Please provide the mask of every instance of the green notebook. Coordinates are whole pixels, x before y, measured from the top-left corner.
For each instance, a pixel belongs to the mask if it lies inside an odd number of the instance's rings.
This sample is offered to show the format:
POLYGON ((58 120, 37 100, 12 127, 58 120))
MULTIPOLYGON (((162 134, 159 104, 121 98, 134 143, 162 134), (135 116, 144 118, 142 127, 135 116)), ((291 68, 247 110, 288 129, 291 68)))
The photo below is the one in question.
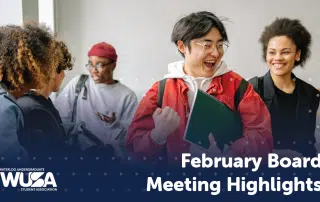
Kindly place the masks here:
POLYGON ((222 152, 225 145, 231 145, 233 142, 242 137, 243 129, 241 118, 238 112, 233 111, 223 103, 212 96, 200 90, 197 90, 193 103, 193 107, 192 107, 184 136, 184 139, 187 141, 195 144, 206 149, 208 149, 210 145, 208 137, 210 133, 212 133, 219 148, 222 152))

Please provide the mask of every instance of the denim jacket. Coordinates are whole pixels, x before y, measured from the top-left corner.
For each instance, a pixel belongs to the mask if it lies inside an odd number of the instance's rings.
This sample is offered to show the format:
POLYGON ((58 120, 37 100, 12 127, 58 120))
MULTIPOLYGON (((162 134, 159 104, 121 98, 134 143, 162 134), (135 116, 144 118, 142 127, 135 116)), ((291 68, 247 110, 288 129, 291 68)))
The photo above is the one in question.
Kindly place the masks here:
POLYGON ((24 164, 28 162, 28 155, 26 151, 20 144, 18 138, 18 134, 22 131, 24 123, 22 112, 16 103, 14 97, 8 93, 4 84, 0 82, 0 164, 24 164))

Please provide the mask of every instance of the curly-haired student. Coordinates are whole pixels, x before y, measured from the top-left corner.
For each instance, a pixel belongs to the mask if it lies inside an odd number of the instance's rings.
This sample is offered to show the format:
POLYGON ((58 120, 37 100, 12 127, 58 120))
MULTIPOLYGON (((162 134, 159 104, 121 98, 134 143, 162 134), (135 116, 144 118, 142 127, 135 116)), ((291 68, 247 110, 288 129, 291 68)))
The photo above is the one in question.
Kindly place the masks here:
POLYGON ((311 35, 298 19, 278 18, 265 28, 261 35, 260 40, 262 48, 263 58, 270 70, 262 77, 253 77, 250 81, 254 86, 255 90, 259 93, 268 108, 271 115, 274 144, 275 151, 282 156, 312 156, 316 155, 315 145, 316 140, 315 136, 316 128, 317 112, 319 104, 319 91, 311 85, 296 77, 292 72, 295 67, 299 66, 303 67, 310 56, 311 35))
POLYGON ((22 110, 25 121, 25 126, 20 138, 20 142, 27 150, 29 154, 34 157, 49 157, 58 156, 59 154, 68 155, 68 151, 72 151, 70 147, 66 143, 68 138, 62 125, 62 122, 59 113, 54 106, 49 96, 53 92, 58 92, 65 75, 64 70, 72 70, 72 57, 68 50, 67 46, 61 41, 54 41, 56 44, 56 50, 55 57, 60 58, 59 65, 56 66, 55 71, 47 85, 43 86, 38 89, 32 89, 16 101, 22 110))
POLYGON ((54 72, 53 67, 57 66, 59 62, 59 58, 55 56, 56 45, 53 41, 53 35, 45 26, 29 23, 22 26, 10 25, 0 27, 0 101, 0 154, 1 158, 0 163, 8 164, 23 163, 28 162, 28 154, 25 149, 19 142, 19 135, 22 131, 24 124, 24 119, 21 111, 15 101, 31 89, 41 88, 39 87, 46 85, 54 72))

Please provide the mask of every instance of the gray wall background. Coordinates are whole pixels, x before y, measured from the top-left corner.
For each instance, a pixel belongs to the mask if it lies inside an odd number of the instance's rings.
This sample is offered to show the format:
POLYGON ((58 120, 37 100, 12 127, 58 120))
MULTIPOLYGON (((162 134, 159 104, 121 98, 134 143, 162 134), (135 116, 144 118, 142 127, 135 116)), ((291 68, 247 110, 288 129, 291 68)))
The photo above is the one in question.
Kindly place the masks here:
MULTIPOLYGON (((160 1, 150 0, 120 0, 116 1, 106 0, 56 0, 55 10, 56 18, 56 29, 60 38, 68 44, 71 52, 76 59, 74 69, 67 73, 63 86, 74 76, 86 72, 85 65, 87 61, 87 52, 93 44, 102 41, 109 42, 115 46, 120 57, 115 72, 115 78, 132 88, 140 99, 156 80, 160 80, 167 71, 167 64, 174 61, 182 60, 174 44, 170 43, 170 37, 173 26, 178 19, 192 12, 204 10, 214 12, 217 16, 229 18, 225 23, 231 44, 224 58, 230 68, 234 70, 246 78, 264 74, 267 70, 267 65, 262 61, 260 46, 258 39, 265 25, 269 24, 277 17, 299 18, 309 30, 313 36, 312 55, 304 69, 298 68, 294 72, 302 79, 320 88, 320 80, 319 76, 320 70, 320 2, 316 0, 199 0, 164 0, 160 1)), ((0 16, 0 24, 2 23, 1 19, 6 18, 6 22, 10 19, 15 22, 21 20, 19 14, 4 12, 9 9, 1 9, 0 16)), ((6 6, 17 9, 21 9, 21 0, 0 0, 1 7, 6 6)))
POLYGON ((22 9, 23 21, 37 21, 39 20, 38 5, 38 0, 22 0, 22 9))
POLYGON ((8 24, 21 24, 23 16, 22 15, 22 1, 20 0, 0 0, 0 26, 8 24))

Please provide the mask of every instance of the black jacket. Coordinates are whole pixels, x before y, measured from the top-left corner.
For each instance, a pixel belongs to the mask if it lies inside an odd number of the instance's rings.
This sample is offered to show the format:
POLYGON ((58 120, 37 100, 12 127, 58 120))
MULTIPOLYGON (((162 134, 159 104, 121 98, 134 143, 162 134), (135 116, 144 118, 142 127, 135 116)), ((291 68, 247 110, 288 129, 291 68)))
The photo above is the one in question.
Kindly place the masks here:
POLYGON ((98 146, 93 146, 84 151, 80 150, 79 148, 68 143, 70 140, 70 136, 65 129, 58 111, 54 106, 51 100, 40 95, 29 93, 16 100, 21 109, 24 117, 25 125, 23 131, 19 136, 19 141, 26 149, 31 157, 36 157, 41 162, 48 162, 48 158, 52 157, 51 163, 63 161, 63 165, 67 162, 71 164, 75 162, 77 166, 79 157, 90 157, 90 159, 94 159, 98 156, 107 159, 111 160, 111 158, 114 154, 112 147, 110 145, 98 146), (68 161, 64 161, 65 157, 67 157, 68 161))
MULTIPOLYGON (((315 138, 316 116, 319 105, 319 91, 311 85, 307 83, 296 77, 293 73, 292 76, 295 80, 296 86, 297 99, 297 103, 295 113, 296 114, 295 119, 296 120, 295 125, 296 130, 295 134, 287 134, 291 137, 283 138, 284 134, 276 134, 274 126, 272 129, 274 141, 274 149, 287 149, 296 151, 300 153, 305 156, 316 156, 315 142, 315 138)), ((275 92, 275 87, 269 71, 262 77, 256 77, 249 80, 250 83, 253 84, 255 91, 258 93, 265 103, 270 113, 272 121, 272 126, 280 124, 275 122, 280 122, 282 121, 278 111, 279 103, 278 98, 275 92)))
POLYGON ((22 110, 24 118, 25 124, 24 129, 19 138, 20 142, 28 151, 29 155, 34 156, 45 156, 50 157, 67 155, 76 150, 70 148, 70 146, 66 144, 67 136, 65 131, 62 125, 62 122, 59 113, 54 106, 50 99, 51 98, 47 99, 41 95, 37 95, 30 93, 26 94, 17 100, 18 104, 22 110))

